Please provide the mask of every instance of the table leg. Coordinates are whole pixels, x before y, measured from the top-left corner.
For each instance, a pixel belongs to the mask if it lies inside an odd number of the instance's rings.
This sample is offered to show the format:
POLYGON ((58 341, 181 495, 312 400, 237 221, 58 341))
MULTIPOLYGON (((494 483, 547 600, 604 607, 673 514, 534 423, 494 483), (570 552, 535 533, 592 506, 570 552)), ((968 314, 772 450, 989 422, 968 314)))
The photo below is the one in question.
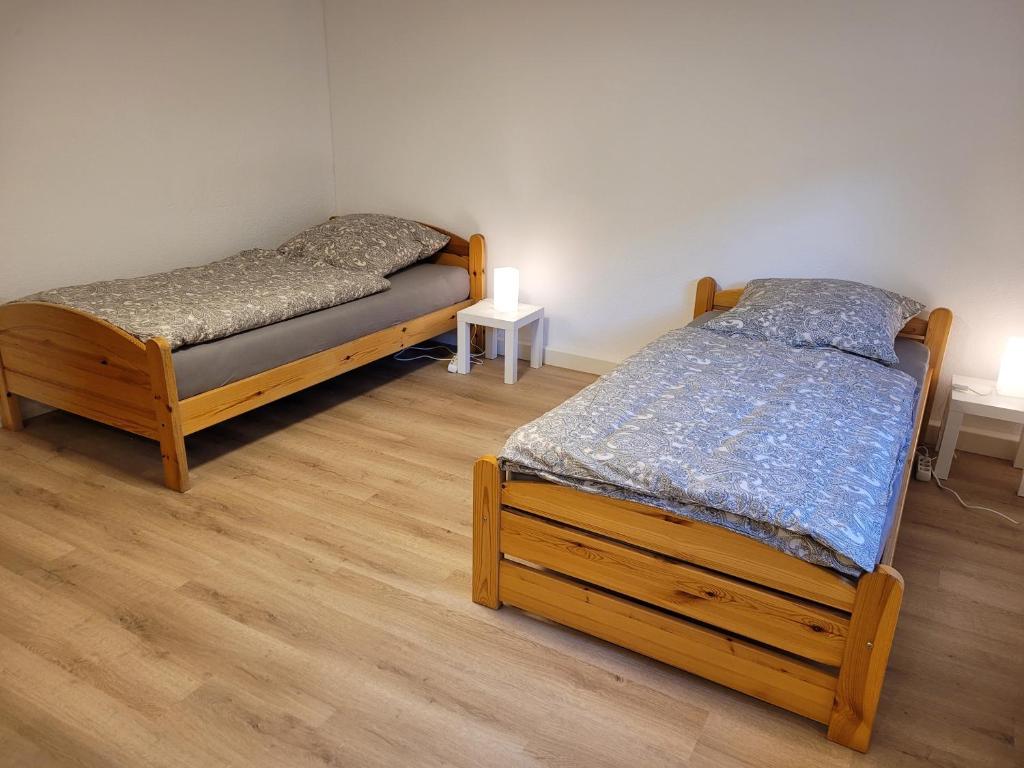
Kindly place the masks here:
POLYGON ((496 329, 491 327, 485 327, 485 357, 488 359, 493 359, 497 356, 496 333, 496 329))
POLYGON ((470 332, 469 323, 460 320, 457 323, 457 372, 460 374, 468 374, 470 370, 470 332))
POLYGON ((963 412, 952 409, 952 402, 947 408, 945 423, 943 427, 937 460, 933 471, 938 478, 943 480, 947 479, 963 419, 963 412))
POLYGON ((517 381, 518 365, 518 328, 513 327, 505 330, 504 335, 504 349, 505 365, 504 382, 507 384, 513 384, 517 381))
MULTIPOLYGON (((1015 468, 1024 468, 1024 429, 1022 429, 1022 433, 1014 463, 1015 468)), ((1024 475, 1022 475, 1021 484, 1017 493, 1018 496, 1024 497, 1024 475)))
POLYGON ((544 360, 544 321, 542 316, 534 324, 533 332, 531 342, 530 366, 533 368, 539 368, 543 366, 544 360))

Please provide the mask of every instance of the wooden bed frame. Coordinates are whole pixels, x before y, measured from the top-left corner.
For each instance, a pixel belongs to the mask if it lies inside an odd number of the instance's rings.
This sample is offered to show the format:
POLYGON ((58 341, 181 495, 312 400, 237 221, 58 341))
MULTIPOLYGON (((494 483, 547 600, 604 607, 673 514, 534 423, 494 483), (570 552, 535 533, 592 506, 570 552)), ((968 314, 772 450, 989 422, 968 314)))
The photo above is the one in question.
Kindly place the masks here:
MULTIPOLYGON (((899 523, 899 511, 877 569, 854 580, 723 528, 679 517, 650 506, 608 498, 537 480, 502 478, 494 456, 483 456, 474 466, 472 600, 495 610, 505 603, 617 644, 828 725, 828 739, 860 751, 867 751, 903 593, 903 579, 891 565, 899 523)), ((928 319, 913 318, 900 334, 924 342, 930 349, 929 370, 916 416, 915 443, 930 412, 953 314, 945 308, 933 310, 928 319)), ((713 279, 705 277, 698 284, 694 315, 735 306, 743 289, 719 290, 713 279)), ((898 510, 902 511, 913 461, 906 462, 898 510)))
POLYGON ((0 416, 4 428, 16 431, 24 427, 18 398, 23 396, 160 442, 165 485, 181 493, 191 487, 184 438, 198 431, 448 331, 456 329, 456 313, 485 297, 485 239, 476 233, 467 240, 433 225, 426 225, 451 237, 445 249, 426 261, 465 268, 470 274, 470 295, 468 299, 309 356, 179 401, 170 345, 163 337, 143 343, 119 328, 92 315, 68 307, 40 302, 18 302, 0 306, 0 416))

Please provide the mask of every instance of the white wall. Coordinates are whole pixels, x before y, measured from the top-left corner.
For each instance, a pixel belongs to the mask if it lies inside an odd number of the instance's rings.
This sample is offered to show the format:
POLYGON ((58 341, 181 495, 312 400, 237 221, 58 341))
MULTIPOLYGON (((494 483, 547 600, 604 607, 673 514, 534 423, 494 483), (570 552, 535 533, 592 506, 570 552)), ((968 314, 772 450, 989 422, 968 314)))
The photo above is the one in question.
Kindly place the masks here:
POLYGON ((334 211, 386 210, 489 236, 491 264, 522 268, 524 299, 547 305, 551 357, 590 366, 621 359, 664 330, 687 320, 695 277, 711 273, 727 286, 757 275, 827 275, 865 280, 954 308, 957 318, 946 370, 994 376, 1004 336, 1024 333, 1024 8, 1020 0, 909 0, 729 2, 562 0, 503 3, 496 0, 326 0, 326 11, 319 0, 0 0, 0 301, 48 287, 203 262, 252 245, 272 245, 334 211))
POLYGON ((254 245, 276 247, 284 238, 334 212, 334 188, 322 3, 318 0, 83 0, 0 0, 0 302, 44 288, 105 278, 130 276, 211 260, 254 245))
POLYGON ((694 279, 708 273, 728 287, 755 276, 832 276, 872 282, 954 310, 957 318, 946 370, 994 376, 1005 335, 1024 334, 1024 2, 979 0, 910 0, 723 2, 561 0, 549 2, 326 0, 339 211, 385 210, 488 236, 491 264, 520 266, 524 299, 547 305, 550 350, 615 362, 689 317, 694 279))

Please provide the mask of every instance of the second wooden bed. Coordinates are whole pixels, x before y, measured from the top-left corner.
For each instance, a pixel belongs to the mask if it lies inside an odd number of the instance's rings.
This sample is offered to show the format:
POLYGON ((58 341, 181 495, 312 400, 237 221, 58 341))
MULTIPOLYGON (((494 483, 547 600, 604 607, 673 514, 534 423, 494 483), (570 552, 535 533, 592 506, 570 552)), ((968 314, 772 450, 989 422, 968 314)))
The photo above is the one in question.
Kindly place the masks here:
MULTIPOLYGON (((903 594, 903 579, 891 564, 912 462, 906 462, 896 514, 879 566, 855 580, 720 527, 684 518, 641 503, 618 500, 534 479, 503 478, 495 456, 483 456, 474 466, 472 595, 475 602, 495 609, 508 604, 617 644, 828 725, 828 739, 860 751, 867 751, 903 594)), ((930 412, 952 319, 948 309, 934 309, 927 319, 913 318, 900 333, 929 347, 929 365, 919 400, 911 447, 917 442, 930 412)), ((698 285, 694 315, 735 306, 743 289, 719 291, 713 278, 703 278, 698 285)))
POLYGON ((191 487, 184 437, 455 328, 457 312, 485 297, 485 242, 483 236, 475 233, 468 240, 428 224, 451 238, 442 251, 424 261, 467 269, 471 294, 467 299, 311 355, 180 400, 170 346, 164 338, 154 338, 145 343, 100 318, 66 306, 37 302, 16 302, 0 306, 0 419, 4 428, 17 431, 23 428, 19 397, 26 397, 159 442, 165 486, 180 492, 191 487))

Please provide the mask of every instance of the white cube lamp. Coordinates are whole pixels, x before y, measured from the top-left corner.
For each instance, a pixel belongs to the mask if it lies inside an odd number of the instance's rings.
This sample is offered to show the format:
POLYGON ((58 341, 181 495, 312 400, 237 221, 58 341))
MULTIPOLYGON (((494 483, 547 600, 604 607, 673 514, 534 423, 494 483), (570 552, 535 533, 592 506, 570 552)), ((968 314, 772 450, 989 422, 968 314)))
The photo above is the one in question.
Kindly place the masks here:
POLYGON ((494 309, 500 312, 514 312, 518 310, 519 292, 519 269, 511 267, 499 267, 494 270, 494 309))
POLYGON ((1024 398, 1024 337, 1010 337, 1007 342, 1006 348, 1003 356, 997 382, 997 390, 999 394, 1006 396, 1024 398))

